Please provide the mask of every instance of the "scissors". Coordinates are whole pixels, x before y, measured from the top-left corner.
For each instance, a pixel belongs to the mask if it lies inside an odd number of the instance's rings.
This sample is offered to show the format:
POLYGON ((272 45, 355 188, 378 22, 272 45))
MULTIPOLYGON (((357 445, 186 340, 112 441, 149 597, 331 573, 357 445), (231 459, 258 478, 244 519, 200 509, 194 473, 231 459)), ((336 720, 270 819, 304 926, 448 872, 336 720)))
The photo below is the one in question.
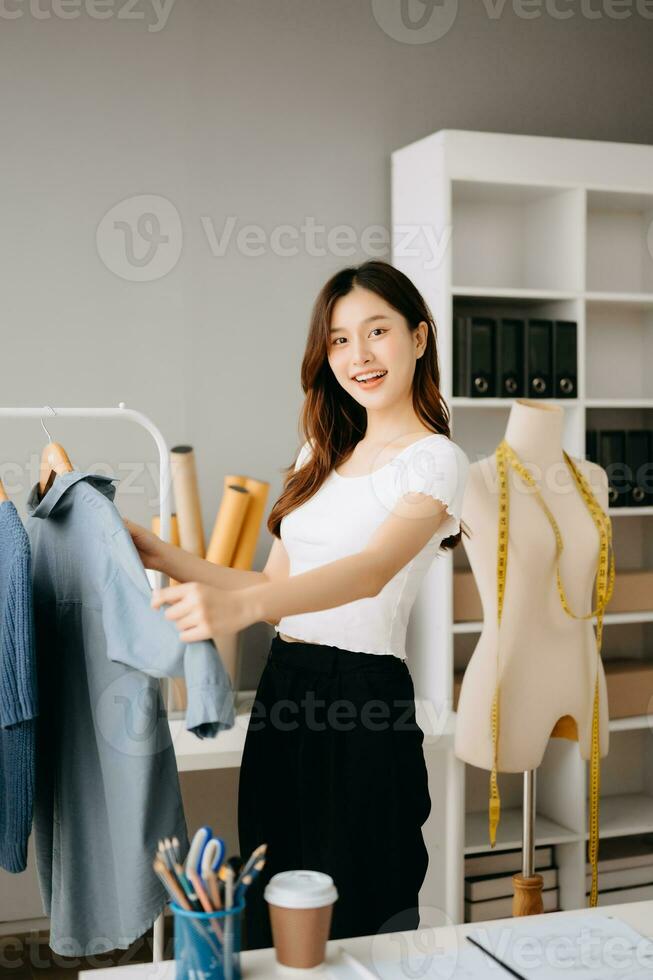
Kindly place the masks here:
POLYGON ((196 831, 191 844, 186 861, 186 872, 188 876, 197 875, 205 885, 209 887, 209 894, 212 890, 211 883, 225 858, 226 848, 224 840, 213 836, 210 826, 203 826, 196 831))
POLYGON ((192 874, 201 876, 202 864, 202 855, 207 843, 212 837, 212 829, 208 826, 203 826, 198 829, 194 835, 187 856, 185 866, 185 870, 188 877, 192 874))
POLYGON ((226 847, 224 841, 220 838, 216 837, 212 837, 206 842, 201 855, 201 877, 205 880, 218 871, 224 859, 226 847))

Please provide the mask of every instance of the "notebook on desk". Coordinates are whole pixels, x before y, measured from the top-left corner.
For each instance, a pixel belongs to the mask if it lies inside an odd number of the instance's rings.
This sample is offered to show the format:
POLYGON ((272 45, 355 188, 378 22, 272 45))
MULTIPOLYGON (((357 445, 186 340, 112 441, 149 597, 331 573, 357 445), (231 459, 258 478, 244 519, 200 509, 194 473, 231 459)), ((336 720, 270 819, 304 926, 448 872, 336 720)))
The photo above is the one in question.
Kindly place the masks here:
MULTIPOLYGON (((503 976, 499 964, 511 975, 526 980, 616 980, 653 980, 653 939, 644 936, 617 917, 590 913, 580 910, 563 916, 516 918, 502 924, 480 927, 469 932, 467 937, 490 956, 497 967, 496 978, 503 976)), ((456 972, 449 975, 454 980, 456 972)))

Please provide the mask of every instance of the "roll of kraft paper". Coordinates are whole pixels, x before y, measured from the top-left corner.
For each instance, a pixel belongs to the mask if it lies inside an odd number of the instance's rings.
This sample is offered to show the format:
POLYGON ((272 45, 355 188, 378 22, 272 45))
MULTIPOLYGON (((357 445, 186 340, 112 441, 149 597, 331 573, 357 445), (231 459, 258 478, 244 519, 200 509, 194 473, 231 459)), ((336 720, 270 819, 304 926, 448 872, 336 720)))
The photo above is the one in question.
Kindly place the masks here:
POLYGON ((203 558, 205 554, 205 543, 198 486, 194 451, 192 447, 187 445, 180 445, 172 448, 170 453, 173 484, 181 547, 190 553, 203 558))
POLYGON ((241 477, 237 479, 229 477, 229 483, 235 483, 245 488, 249 494, 249 504, 243 525, 237 543, 231 567, 250 571, 254 557, 270 486, 269 482, 258 480, 252 477, 241 477))
MULTIPOLYGON (((174 512, 171 516, 170 529, 170 543, 176 546, 180 545, 179 533, 177 516, 174 512)), ((155 515, 152 519, 151 526, 151 530, 161 539, 161 523, 159 515, 155 515)), ((172 579, 170 584, 173 584, 172 579)))
MULTIPOLYGON (((167 678, 167 682, 172 693, 172 706, 173 710, 185 711, 187 706, 187 695, 185 683, 182 678, 167 678)), ((170 543, 176 546, 180 545, 177 515, 172 513, 170 528, 170 543)), ((151 529, 160 539, 161 536, 161 525, 160 516, 157 515, 152 518, 151 529)), ((170 579, 170 586, 178 584, 175 579, 170 579)))
MULTIPOLYGON (((236 568, 250 570, 258 535, 260 523, 270 484, 240 475, 226 475, 224 482, 223 497, 213 531, 209 548, 210 560, 236 568), (224 531, 224 540, 220 537, 224 531)), ((221 633, 215 639, 234 688, 238 689, 239 633, 221 633)))
MULTIPOLYGON (((257 509, 262 514, 269 485, 245 476, 230 474, 224 478, 224 488, 220 505, 211 536, 207 557, 209 561, 235 568, 251 568, 260 520, 256 518, 257 509), (241 561, 247 561, 248 551, 250 556, 247 564, 236 565, 236 560, 242 541, 247 542, 247 552, 242 551, 241 561), (263 488, 262 506, 252 495, 252 484, 260 495, 263 488), (253 546, 250 540, 253 535, 253 546)), ((238 652, 240 633, 218 633, 215 639, 220 651, 221 656, 234 688, 238 689, 238 652)))
POLYGON ((249 505, 249 493, 245 487, 228 482, 226 478, 222 498, 205 558, 213 563, 228 567, 231 565, 249 505))

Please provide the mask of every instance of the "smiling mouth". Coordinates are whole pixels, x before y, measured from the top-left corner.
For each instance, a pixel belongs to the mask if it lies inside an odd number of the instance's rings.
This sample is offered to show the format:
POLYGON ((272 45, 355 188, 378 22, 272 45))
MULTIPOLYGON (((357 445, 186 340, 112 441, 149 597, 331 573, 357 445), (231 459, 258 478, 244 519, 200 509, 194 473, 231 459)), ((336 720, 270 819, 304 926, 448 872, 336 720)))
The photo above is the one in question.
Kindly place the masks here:
POLYGON ((363 386, 370 386, 375 384, 379 382, 387 375, 387 371, 381 372, 383 373, 376 374, 372 377, 368 379, 359 381, 355 377, 354 379, 358 385, 363 386))

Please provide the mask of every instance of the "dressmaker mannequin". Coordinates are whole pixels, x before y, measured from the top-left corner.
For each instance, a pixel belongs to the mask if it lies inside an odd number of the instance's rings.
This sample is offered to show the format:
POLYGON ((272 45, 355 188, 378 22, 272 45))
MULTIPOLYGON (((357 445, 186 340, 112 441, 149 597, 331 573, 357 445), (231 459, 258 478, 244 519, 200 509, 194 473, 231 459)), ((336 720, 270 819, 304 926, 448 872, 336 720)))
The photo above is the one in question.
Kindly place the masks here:
MULTIPOLYGON (((514 469, 508 465, 509 509, 508 562, 499 642, 497 615, 497 556, 499 488, 494 454, 470 466, 462 514, 472 536, 462 539, 480 594, 484 615, 483 629, 464 676, 457 711, 455 754, 467 763, 491 771, 493 764, 493 746, 490 720, 497 675, 497 653, 499 649, 500 689, 500 718, 497 768, 499 772, 526 772, 538 768, 551 736, 578 739, 581 758, 590 760, 593 702, 598 658, 593 619, 574 619, 563 610, 557 587, 555 570, 556 542, 553 529, 534 494, 514 469)), ((562 443, 563 408, 533 400, 517 399, 512 406, 504 437, 534 478, 559 527, 564 546, 560 564, 562 580, 570 607, 578 616, 593 610, 593 587, 599 555, 599 533, 564 459, 562 443)), ((608 481, 606 472, 595 463, 573 459, 605 513, 608 507, 608 481)), ((599 661, 600 756, 607 755, 609 739, 607 694, 603 667, 599 661)))

